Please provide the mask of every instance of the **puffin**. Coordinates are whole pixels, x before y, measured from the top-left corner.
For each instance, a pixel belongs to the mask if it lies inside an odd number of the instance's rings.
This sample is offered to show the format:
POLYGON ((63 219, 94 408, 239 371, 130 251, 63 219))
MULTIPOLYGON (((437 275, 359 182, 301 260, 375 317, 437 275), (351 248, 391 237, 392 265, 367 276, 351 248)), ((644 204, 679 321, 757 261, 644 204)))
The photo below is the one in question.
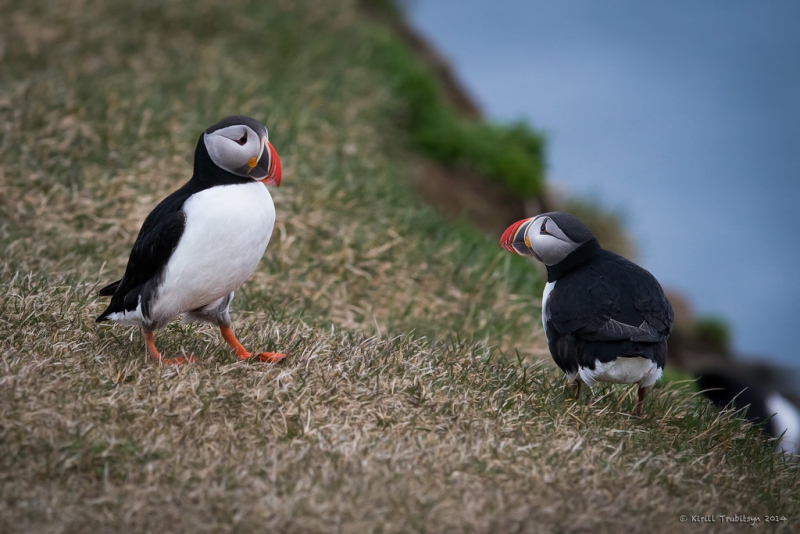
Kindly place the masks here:
MULTIPOLYGON (((159 203, 145 219, 134 243, 122 278, 100 289, 99 296, 111 298, 107 308, 96 320, 141 327, 148 355, 159 363, 180 364, 197 361, 194 357, 164 358, 156 348, 153 333, 180 315, 188 322, 205 322, 218 326, 222 336, 241 361, 254 356, 239 343, 231 326, 230 307, 235 291, 249 278, 261 259, 270 240, 276 217, 274 202, 265 184, 279 186, 282 174, 279 156, 269 140, 267 128, 257 120, 243 116, 231 116, 206 129, 197 141, 192 179, 159 203)), ((260 361, 277 362, 286 357, 283 353, 262 352, 256 355, 260 361)))
POLYGON ((696 382, 703 395, 720 410, 731 409, 741 413, 744 418, 754 424, 760 425, 764 434, 774 442, 774 452, 796 461, 800 459, 800 408, 776 391, 759 387, 721 371, 709 370, 696 374, 696 382))
POLYGON ((519 255, 534 257, 547 267, 547 279, 542 298, 542 321, 550 352, 555 362, 580 393, 581 382, 592 388, 600 382, 638 384, 638 400, 634 411, 640 415, 647 390, 661 377, 667 356, 667 340, 673 326, 673 310, 661 286, 651 273, 621 256, 602 248, 593 233, 573 215, 562 212, 548 212, 516 222, 505 230, 500 239, 501 248, 519 255))

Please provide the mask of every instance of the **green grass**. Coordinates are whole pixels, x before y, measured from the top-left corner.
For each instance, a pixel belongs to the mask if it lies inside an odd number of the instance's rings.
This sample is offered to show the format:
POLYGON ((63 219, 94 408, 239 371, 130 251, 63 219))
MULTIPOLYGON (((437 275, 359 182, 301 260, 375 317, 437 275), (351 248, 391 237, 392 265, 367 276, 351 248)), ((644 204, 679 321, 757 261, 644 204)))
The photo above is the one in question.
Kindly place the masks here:
MULTIPOLYGON (((545 141, 542 135, 532 130, 524 123, 509 125, 492 124, 485 121, 465 118, 449 105, 435 75, 387 28, 372 35, 378 58, 377 64, 385 73, 391 87, 402 103, 398 116, 401 127, 409 132, 411 138, 426 155, 450 168, 474 170, 504 186, 511 192, 525 198, 538 197, 544 192, 545 141)), ((389 3, 375 0, 362 2, 375 9, 390 21, 401 16, 389 3)))
POLYGON ((696 319, 693 326, 696 343, 708 349, 722 353, 729 353, 731 342, 730 326, 724 318, 713 316, 705 316, 696 319))
POLYGON ((631 416, 634 391, 610 386, 574 400, 548 358, 538 317, 541 280, 533 264, 499 250, 496 243, 464 225, 444 221, 410 193, 406 160, 416 141, 396 120, 409 103, 382 66, 385 29, 349 2, 98 2, 17 2, 0 6, 0 32, 5 46, 0 71, 0 241, 4 252, 0 283, 0 532, 262 531, 445 532, 676 530, 679 514, 786 514, 785 530, 795 529, 799 471, 774 457, 760 434, 737 418, 716 413, 683 383, 662 384, 653 389, 643 419, 631 416), (232 313, 239 337, 249 349, 290 351, 283 365, 237 362, 213 328, 173 324, 155 337, 164 355, 195 354, 203 361, 177 369, 149 363, 137 330, 93 323, 103 306, 96 289, 121 274, 140 223, 157 201, 189 178, 194 145, 203 128, 234 112, 262 118, 284 163, 284 185, 273 191, 279 219, 264 261, 234 300, 232 313))

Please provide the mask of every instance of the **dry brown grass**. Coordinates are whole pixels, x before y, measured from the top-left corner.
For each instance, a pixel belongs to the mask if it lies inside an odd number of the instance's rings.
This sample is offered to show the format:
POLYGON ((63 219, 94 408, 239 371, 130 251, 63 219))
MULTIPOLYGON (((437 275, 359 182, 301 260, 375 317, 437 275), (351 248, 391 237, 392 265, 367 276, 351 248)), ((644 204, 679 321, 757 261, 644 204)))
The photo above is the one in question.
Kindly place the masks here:
POLYGON ((657 388, 644 421, 631 416, 632 392, 611 388, 583 402, 571 399, 554 373, 541 365, 521 365, 501 359, 486 347, 407 336, 371 336, 312 328, 296 320, 277 323, 260 313, 241 321, 244 338, 253 345, 289 347, 294 355, 282 366, 233 362, 211 331, 170 329, 164 348, 175 353, 181 347, 206 355, 203 364, 175 368, 152 364, 145 359, 137 339, 110 329, 83 329, 93 318, 93 287, 79 283, 53 284, 33 276, 18 276, 3 287, 0 309, 8 330, 0 400, 3 444, 0 511, 5 530, 81 532, 94 528, 141 531, 449 531, 617 531, 643 520, 674 530, 679 513, 728 513, 764 509, 791 515, 797 477, 759 450, 758 434, 731 417, 713 417, 682 388, 657 388))
MULTIPOLYGON (((401 108, 371 65, 370 35, 378 29, 349 3, 212 1, 127 4, 101 1, 2 4, 0 22, 4 53, 0 73, 0 243, 5 251, 0 285, 0 532, 228 531, 453 532, 675 530, 680 513, 787 514, 786 530, 795 529, 799 472, 774 458, 757 433, 733 417, 718 417, 678 385, 656 387, 643 420, 631 418, 632 392, 612 387, 575 402, 548 362, 537 319, 537 272, 467 228, 443 222, 407 191, 402 136, 392 128, 391 114, 401 108), (212 328, 174 325, 156 335, 164 354, 195 353, 203 362, 177 369, 148 362, 137 331, 93 323, 101 307, 95 289, 121 273, 140 221, 159 199, 188 178, 194 141, 205 126, 232 112, 264 118, 286 166, 284 184, 274 195, 280 219, 264 262, 234 301, 234 322, 245 346, 291 351, 282 365, 236 362, 212 328)), ((716 524, 722 532, 742 527, 716 524)))

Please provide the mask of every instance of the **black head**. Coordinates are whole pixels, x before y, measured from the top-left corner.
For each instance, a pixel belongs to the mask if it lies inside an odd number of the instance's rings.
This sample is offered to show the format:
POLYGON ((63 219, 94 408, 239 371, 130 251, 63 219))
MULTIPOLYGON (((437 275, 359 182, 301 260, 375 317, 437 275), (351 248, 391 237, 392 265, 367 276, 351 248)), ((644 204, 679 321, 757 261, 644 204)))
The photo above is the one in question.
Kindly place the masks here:
POLYGON ((575 217, 567 213, 561 212, 550 212, 517 222, 506 230, 501 238, 501 247, 521 255, 532 255, 548 266, 556 265, 582 245, 594 239, 593 233, 581 222, 575 217))
POLYGON ((208 128, 199 139, 195 165, 202 164, 206 156, 214 166, 238 177, 279 185, 281 177, 281 165, 277 153, 268 140, 268 132, 265 126, 253 118, 242 116, 231 116, 208 128))

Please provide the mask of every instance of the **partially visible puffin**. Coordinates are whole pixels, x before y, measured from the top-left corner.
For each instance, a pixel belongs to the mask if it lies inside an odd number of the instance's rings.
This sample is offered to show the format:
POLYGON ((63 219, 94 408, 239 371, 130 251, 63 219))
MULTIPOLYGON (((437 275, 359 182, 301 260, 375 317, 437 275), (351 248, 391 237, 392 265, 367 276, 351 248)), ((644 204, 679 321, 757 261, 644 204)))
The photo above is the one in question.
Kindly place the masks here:
MULTIPOLYGON (((99 290, 100 296, 112 296, 107 309, 97 318, 97 322, 108 320, 141 327, 148 353, 153 359, 165 363, 184 363, 195 361, 193 357, 164 359, 155 346, 152 333, 183 313, 185 320, 217 324, 225 341, 233 348, 240 359, 253 357, 237 340, 231 327, 229 308, 235 290, 245 282, 257 266, 270 240, 276 216, 273 200, 265 184, 279 186, 281 179, 281 164, 277 153, 269 142, 267 128, 255 119, 233 115, 208 128, 199 138, 195 152, 193 176, 186 184, 160 202, 144 221, 130 254, 124 277, 99 290)), ((284 358, 285 354, 265 352, 257 355, 261 361, 277 362, 284 358)))
POLYGON ((552 357, 571 382, 575 381, 579 393, 581 381, 592 388, 599 382, 639 384, 636 412, 641 413, 646 390, 660 378, 667 358, 667 340, 673 325, 673 310, 657 280, 647 271, 623 257, 603 249, 591 231, 574 216, 561 212, 550 212, 520 221, 510 226, 503 234, 500 241, 501 247, 515 254, 533 256, 547 267, 547 280, 542 299, 542 321, 552 357))
POLYGON ((766 389, 747 383, 740 379, 717 371, 703 371, 697 375, 697 383, 704 396, 720 409, 732 409, 741 412, 744 418, 757 425, 763 425, 762 430, 774 443, 774 451, 794 460, 800 460, 800 409, 776 391, 766 389))

